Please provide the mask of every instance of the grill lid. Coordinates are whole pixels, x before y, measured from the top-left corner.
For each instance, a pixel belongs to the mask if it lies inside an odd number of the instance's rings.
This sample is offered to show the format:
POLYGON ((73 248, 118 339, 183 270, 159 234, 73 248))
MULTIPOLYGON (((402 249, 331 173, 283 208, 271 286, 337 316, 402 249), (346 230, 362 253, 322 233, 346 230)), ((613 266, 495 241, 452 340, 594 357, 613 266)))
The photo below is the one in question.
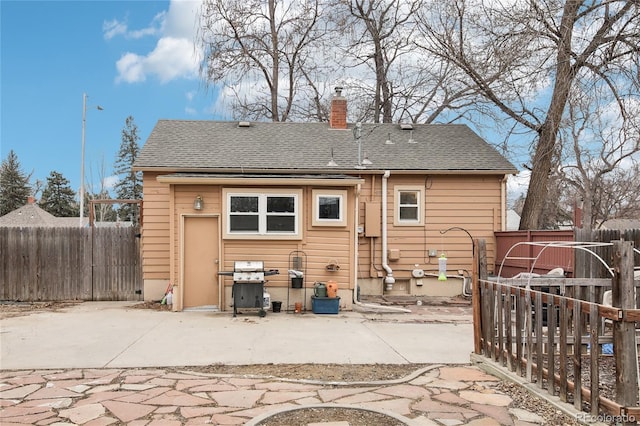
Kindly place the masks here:
POLYGON ((264 261, 234 261, 234 272, 264 272, 264 261))

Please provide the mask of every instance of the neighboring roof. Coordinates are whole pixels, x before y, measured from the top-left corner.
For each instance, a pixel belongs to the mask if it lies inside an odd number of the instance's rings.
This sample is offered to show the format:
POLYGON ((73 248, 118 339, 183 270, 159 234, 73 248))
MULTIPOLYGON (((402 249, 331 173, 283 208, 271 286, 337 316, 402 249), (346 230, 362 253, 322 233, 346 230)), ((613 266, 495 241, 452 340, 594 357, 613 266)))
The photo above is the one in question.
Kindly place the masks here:
POLYGON ((56 217, 44 210, 34 203, 29 203, 0 217, 0 227, 79 227, 79 218, 73 218, 63 217, 65 218, 56 217))
POLYGON ((507 222, 506 229, 509 231, 515 230, 519 230, 519 226, 521 218, 519 214, 514 210, 513 209, 509 209, 508 211, 507 209, 507 217, 506 215, 507 222))
MULTIPOLYGON (((79 227, 79 218, 75 217, 57 217, 44 210, 37 205, 35 201, 35 197, 28 197, 27 204, 0 217, 0 227, 79 227)), ((89 220, 85 218, 83 221, 83 226, 87 226, 89 220)))
POLYGON ((601 228, 606 229, 620 230, 635 229, 640 229, 640 219, 610 219, 603 222, 601 228))
MULTIPOLYGON (((152 131, 134 165, 136 170, 163 170, 198 172, 241 172, 302 170, 315 172, 352 173, 358 169, 358 145, 351 124, 347 130, 331 129, 327 123, 252 122, 246 127, 241 127, 238 122, 165 120, 160 120, 152 131), (337 167, 328 167, 333 154, 337 167)), ((517 169, 491 146, 464 124, 413 124, 411 129, 403 130, 399 124, 363 124, 361 130, 361 159, 368 158, 373 164, 366 166, 366 170, 398 170, 487 172, 492 173, 516 173, 517 169)))
POLYGON ((55 219, 55 217, 42 209, 35 204, 27 204, 0 217, 0 226, 49 226, 55 219))

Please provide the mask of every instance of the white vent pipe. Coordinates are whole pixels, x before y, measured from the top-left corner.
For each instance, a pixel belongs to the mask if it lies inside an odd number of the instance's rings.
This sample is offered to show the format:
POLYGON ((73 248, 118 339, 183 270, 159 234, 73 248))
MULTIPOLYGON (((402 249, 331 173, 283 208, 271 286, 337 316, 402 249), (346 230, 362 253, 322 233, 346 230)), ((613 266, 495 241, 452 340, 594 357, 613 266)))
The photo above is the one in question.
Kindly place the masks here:
MULTIPOLYGON (((356 258, 354 272, 354 276, 353 303, 357 306, 363 309, 370 309, 376 312, 384 312, 386 311, 394 313, 411 313, 411 310, 405 308, 371 303, 363 303, 358 300, 359 293, 358 274, 358 270, 357 266, 359 262, 359 244, 358 242, 359 236, 356 231, 354 239, 354 251, 356 254, 356 258)), ((359 198, 361 187, 358 183, 356 191, 356 202, 355 217, 359 219, 359 198)))
POLYGON ((382 266, 388 275, 384 278, 385 290, 392 290, 395 279, 393 276, 393 272, 391 268, 388 264, 387 243, 388 236, 387 235, 387 209, 388 205, 387 186, 387 181, 390 175, 390 171, 385 169, 382 179, 382 266))

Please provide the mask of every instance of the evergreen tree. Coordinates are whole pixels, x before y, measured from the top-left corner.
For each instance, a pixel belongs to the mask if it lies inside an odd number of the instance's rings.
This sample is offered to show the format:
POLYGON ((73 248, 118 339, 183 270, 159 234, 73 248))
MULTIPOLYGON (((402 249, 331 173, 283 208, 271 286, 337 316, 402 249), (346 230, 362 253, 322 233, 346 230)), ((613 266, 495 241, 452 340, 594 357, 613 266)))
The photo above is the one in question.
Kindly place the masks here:
POLYGON ((47 179, 47 183, 43 191, 39 204, 46 211, 57 217, 76 217, 79 213, 79 209, 75 201, 75 193, 69 186, 70 182, 60 173, 56 171, 52 171, 47 179))
MULTIPOLYGON (((133 165, 139 153, 140 149, 138 142, 139 138, 138 133, 138 129, 132 116, 128 116, 126 120, 125 127, 122 131, 122 136, 120 148, 117 156, 114 168, 115 172, 119 177, 119 181, 114 188, 118 199, 124 199, 137 200, 142 199, 142 172, 133 172, 133 165)), ((125 221, 129 220, 137 223, 138 218, 137 205, 133 204, 123 204, 118 210, 118 219, 125 221)))
POLYGON ((29 183, 30 175, 26 175, 21 169, 17 156, 12 149, 8 154, 7 158, 3 160, 0 169, 0 216, 4 215, 12 211, 25 205, 28 197, 31 193, 31 189, 29 183))

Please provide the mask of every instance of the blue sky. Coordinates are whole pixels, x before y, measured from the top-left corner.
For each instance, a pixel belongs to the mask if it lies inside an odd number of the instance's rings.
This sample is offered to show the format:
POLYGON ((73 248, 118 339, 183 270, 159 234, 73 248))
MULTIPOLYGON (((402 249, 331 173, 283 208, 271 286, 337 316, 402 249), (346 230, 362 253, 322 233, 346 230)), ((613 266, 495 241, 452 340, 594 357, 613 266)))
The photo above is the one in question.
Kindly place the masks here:
MULTIPOLYGON (((127 116, 132 116, 138 128, 139 143, 142 147, 158 119, 225 119, 220 106, 216 107, 215 91, 206 88, 198 75, 198 60, 194 56, 193 42, 196 29, 196 15, 200 0, 130 1, 62 1, 0 0, 0 159, 5 160, 10 150, 15 150, 23 171, 31 175, 31 184, 40 179, 44 185, 52 170, 62 173, 74 191, 79 192, 81 158, 83 93, 87 94, 85 149, 85 173, 88 191, 98 192, 101 178, 113 185, 113 167, 127 116)), ((510 179, 510 194, 516 194, 522 190, 518 179, 510 179)))
POLYGON ((193 38, 198 1, 22 1, 0 0, 0 100, 0 156, 3 161, 11 150, 15 150, 24 173, 33 173, 31 183, 38 179, 45 182, 51 171, 61 172, 69 181, 76 193, 80 187, 83 93, 88 95, 86 118, 85 153, 85 175, 89 186, 97 187, 101 175, 110 177, 127 116, 133 116, 142 146, 159 119, 208 119, 221 118, 213 113, 214 93, 204 87, 197 74, 197 63, 193 56, 193 38))

